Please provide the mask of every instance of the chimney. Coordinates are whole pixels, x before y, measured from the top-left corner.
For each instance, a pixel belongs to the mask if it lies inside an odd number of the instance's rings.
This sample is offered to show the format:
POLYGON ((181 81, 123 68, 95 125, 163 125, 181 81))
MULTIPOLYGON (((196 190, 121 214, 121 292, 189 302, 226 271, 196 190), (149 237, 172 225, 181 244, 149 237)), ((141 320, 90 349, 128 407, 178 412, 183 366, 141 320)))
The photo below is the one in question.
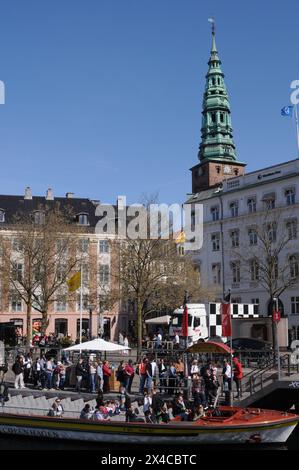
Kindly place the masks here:
POLYGON ((72 192, 67 192, 66 194, 66 198, 70 199, 74 197, 74 193, 72 192))
POLYGON ((31 200, 32 200, 32 192, 30 187, 26 187, 25 190, 25 192, 24 199, 31 200))
POLYGON ((52 188, 48 188, 46 194, 46 200, 54 200, 54 196, 52 188))
POLYGON ((118 210, 122 210, 126 209, 126 196, 118 196, 117 198, 117 202, 118 210))

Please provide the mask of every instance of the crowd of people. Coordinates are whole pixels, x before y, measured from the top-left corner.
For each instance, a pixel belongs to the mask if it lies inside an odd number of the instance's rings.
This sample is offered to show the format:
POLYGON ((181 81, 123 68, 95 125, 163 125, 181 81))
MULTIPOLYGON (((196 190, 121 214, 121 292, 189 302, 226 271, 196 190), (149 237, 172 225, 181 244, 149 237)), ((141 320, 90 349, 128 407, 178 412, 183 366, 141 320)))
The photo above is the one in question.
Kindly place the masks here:
POLYGON ((120 361, 118 367, 111 366, 107 360, 102 360, 92 355, 86 358, 80 357, 75 365, 70 363, 66 360, 58 361, 51 357, 42 356, 34 359, 31 351, 25 355, 18 355, 12 367, 15 377, 14 387, 23 389, 31 382, 35 388, 44 389, 57 389, 64 390, 68 371, 72 368, 75 379, 75 389, 79 394, 83 391, 95 394, 99 392, 109 394, 111 378, 114 369, 115 378, 119 385, 119 392, 123 391, 130 395, 132 391, 132 385, 137 386, 139 394, 150 393, 155 389, 162 395, 174 396, 189 387, 195 405, 206 407, 214 402, 221 388, 228 403, 233 381, 236 385, 236 399, 241 397, 242 366, 237 357, 233 357, 233 372, 230 363, 225 358, 219 368, 214 362, 199 363, 198 359, 193 359, 189 364, 184 364, 182 357, 178 356, 174 361, 162 357, 156 361, 154 356, 146 356, 139 363, 135 363, 130 359, 120 361))

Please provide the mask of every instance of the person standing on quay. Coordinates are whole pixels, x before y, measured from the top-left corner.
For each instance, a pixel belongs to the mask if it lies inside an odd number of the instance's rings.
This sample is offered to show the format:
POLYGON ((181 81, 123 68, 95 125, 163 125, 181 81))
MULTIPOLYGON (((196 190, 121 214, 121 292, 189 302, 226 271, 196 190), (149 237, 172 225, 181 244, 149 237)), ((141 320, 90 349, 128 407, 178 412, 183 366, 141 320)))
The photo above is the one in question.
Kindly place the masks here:
POLYGON ((235 383, 236 383, 237 392, 237 396, 233 398, 240 398, 242 397, 241 386, 241 381, 243 377, 243 373, 242 366, 238 358, 236 357, 233 358, 234 368, 234 374, 233 378, 235 383))
POLYGON ((13 364, 12 369, 15 375, 15 379, 14 386, 17 390, 19 388, 23 389, 25 388, 24 379, 24 368, 23 359, 21 356, 17 356, 16 359, 15 363, 13 364))
POLYGON ((103 361, 103 368, 102 366, 103 372, 103 392, 105 393, 109 393, 110 391, 109 378, 111 375, 111 369, 110 369, 108 361, 104 360, 106 361, 103 361))

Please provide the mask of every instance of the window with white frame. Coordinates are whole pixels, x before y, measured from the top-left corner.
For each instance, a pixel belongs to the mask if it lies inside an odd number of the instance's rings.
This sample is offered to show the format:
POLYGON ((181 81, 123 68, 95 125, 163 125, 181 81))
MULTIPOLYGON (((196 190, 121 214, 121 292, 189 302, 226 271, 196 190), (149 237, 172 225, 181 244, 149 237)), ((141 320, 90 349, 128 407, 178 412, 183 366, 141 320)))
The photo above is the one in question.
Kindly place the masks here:
POLYGON ((78 248, 81 253, 87 253, 88 251, 89 243, 89 239, 80 239, 78 242, 78 248))
POLYGON ((237 229, 235 229, 230 232, 231 244, 231 246, 234 248, 239 247, 239 230, 237 229))
POLYGON ((293 219, 286 222, 286 227, 287 231, 288 239, 297 239, 297 219, 293 219))
POLYGON ((253 281, 254 282, 259 280, 259 264, 257 260, 256 259, 252 259, 251 261, 250 259, 250 271, 251 281, 253 281))
POLYGON ((23 250, 23 244, 22 240, 18 238, 14 238, 12 243, 12 247, 13 251, 22 252, 23 250))
POLYGON ((277 223, 275 222, 268 222, 270 223, 266 224, 266 232, 268 239, 270 243, 274 243, 276 242, 277 234, 277 223))
POLYGON ((5 221, 5 211, 2 209, 0 209, 0 223, 4 223, 5 221))
POLYGON ((37 225, 43 225, 45 222, 45 213, 42 211, 35 211, 34 214, 34 223, 37 225))
POLYGON ((59 295, 56 302, 56 311, 59 312, 63 312, 67 310, 67 300, 66 295, 59 295))
POLYGON ((249 213, 253 213, 256 212, 256 197, 250 197, 247 199, 247 203, 248 211, 249 213))
MULTIPOLYGON (((85 312, 86 311, 88 310, 89 302, 89 298, 88 294, 84 294, 83 296, 82 294, 82 308, 85 312)), ((79 294, 77 294, 77 311, 80 311, 81 309, 81 295, 79 294)))
POLYGON ((275 208, 275 203, 276 197, 275 193, 269 193, 264 195, 263 200, 264 210, 270 210, 275 208))
POLYGON ((110 272, 109 265, 103 264, 99 266, 99 283, 102 284, 108 284, 109 282, 109 276, 110 272))
POLYGON ((299 296, 295 296, 291 297, 291 314, 294 315, 299 315, 299 296))
POLYGON ((79 225, 89 225, 89 221, 88 214, 84 213, 80 214, 77 215, 77 220, 79 225))
POLYGON ((11 310, 14 312, 18 312, 22 311, 22 300, 21 296, 17 293, 16 293, 12 295, 11 300, 11 310))
POLYGON ((232 279, 233 283, 239 283, 240 281, 240 262, 238 261, 233 261, 232 263, 231 261, 232 279))
POLYGON ((237 217, 238 215, 239 210, 239 206, 238 201, 234 201, 230 203, 229 206, 231 217, 237 217))
POLYGON ((219 220, 219 206, 214 206, 210 208, 212 209, 211 210, 212 220, 215 221, 219 220))
POLYGON ((255 228, 250 228, 249 230, 248 228, 249 244, 251 246, 257 245, 258 239, 258 237, 257 232, 255 228))
POLYGON ((213 284, 220 284, 221 282, 221 264, 219 263, 214 263, 216 264, 212 264, 212 272, 213 284))
POLYGON ((295 255, 290 255, 289 259, 290 273, 291 278, 297 278, 299 275, 299 258, 297 254, 293 254, 295 255))
POLYGON ((102 253, 109 253, 109 244, 108 240, 100 240, 99 243, 99 252, 102 253))
POLYGON ((287 205, 291 205, 295 204, 295 201, 296 191, 294 187, 293 187, 285 190, 285 194, 286 202, 287 205))
POLYGON ((56 271, 56 278, 58 282, 62 282, 66 279, 66 275, 67 269, 65 265, 58 265, 56 271))
POLYGON ((219 251, 220 249, 220 234, 219 232, 211 235, 212 246, 212 250, 215 251, 219 251))
POLYGON ((13 279, 16 281, 22 282, 23 272, 23 265, 22 263, 14 262, 13 265, 13 273, 12 271, 13 279))

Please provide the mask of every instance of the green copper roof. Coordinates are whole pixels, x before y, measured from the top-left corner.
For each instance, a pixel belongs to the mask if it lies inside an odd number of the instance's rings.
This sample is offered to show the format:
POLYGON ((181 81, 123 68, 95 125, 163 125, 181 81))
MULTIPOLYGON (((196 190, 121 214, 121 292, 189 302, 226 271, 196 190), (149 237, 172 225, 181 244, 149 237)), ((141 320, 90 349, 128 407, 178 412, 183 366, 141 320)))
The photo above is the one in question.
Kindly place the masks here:
POLYGON ((213 28, 212 33, 212 46, 210 56, 208 63, 209 67, 206 77, 206 84, 203 99, 201 142, 199 149, 198 158, 203 162, 212 160, 215 161, 237 162, 235 144, 234 146, 231 122, 231 116, 229 99, 224 80, 224 75, 221 68, 221 62, 219 58, 216 43, 215 32, 213 28))

